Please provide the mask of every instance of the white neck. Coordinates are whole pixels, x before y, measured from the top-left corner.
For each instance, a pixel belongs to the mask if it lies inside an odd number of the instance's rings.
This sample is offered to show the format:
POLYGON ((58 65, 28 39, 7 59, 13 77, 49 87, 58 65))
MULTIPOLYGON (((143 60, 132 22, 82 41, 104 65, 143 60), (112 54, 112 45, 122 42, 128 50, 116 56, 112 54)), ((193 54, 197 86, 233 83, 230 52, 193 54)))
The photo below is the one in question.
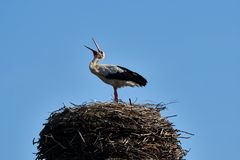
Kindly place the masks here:
POLYGON ((99 59, 95 57, 94 57, 92 61, 90 62, 94 65, 97 65, 99 63, 100 59, 99 59))
POLYGON ((92 61, 90 62, 89 67, 92 73, 97 74, 98 70, 97 71, 98 65, 100 60, 99 59, 94 57, 92 61))

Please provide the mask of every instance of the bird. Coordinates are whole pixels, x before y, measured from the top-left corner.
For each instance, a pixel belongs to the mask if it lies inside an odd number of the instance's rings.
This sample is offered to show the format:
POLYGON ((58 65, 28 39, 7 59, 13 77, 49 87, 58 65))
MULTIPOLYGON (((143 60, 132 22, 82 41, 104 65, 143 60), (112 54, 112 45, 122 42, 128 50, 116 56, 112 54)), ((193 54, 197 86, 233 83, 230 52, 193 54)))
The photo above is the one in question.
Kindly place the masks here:
POLYGON ((103 50, 102 51, 93 37, 92 39, 93 41, 97 49, 98 50, 95 50, 85 45, 84 45, 87 49, 91 50, 93 54, 93 58, 89 65, 89 67, 90 71, 104 82, 112 86, 114 91, 114 102, 118 103, 119 99, 118 98, 118 91, 117 93, 118 88, 127 87, 127 86, 132 87, 142 87, 146 85, 147 81, 144 77, 139 74, 124 67, 118 65, 106 64, 102 64, 99 62, 105 58, 105 54, 103 50))

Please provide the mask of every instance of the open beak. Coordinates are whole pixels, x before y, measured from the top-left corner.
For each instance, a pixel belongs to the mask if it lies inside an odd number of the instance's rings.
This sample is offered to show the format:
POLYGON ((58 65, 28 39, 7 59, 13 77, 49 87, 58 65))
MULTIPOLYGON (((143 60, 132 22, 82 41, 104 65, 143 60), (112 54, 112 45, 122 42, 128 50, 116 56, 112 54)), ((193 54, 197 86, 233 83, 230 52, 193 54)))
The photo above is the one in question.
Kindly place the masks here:
POLYGON ((99 52, 102 50, 100 48, 94 39, 93 37, 92 39, 99 52))
POLYGON ((84 44, 85 47, 92 51, 94 55, 97 55, 98 52, 91 48, 85 45, 84 44))
POLYGON ((100 48, 94 39, 93 37, 92 39, 98 51, 95 50, 85 45, 84 46, 93 52, 94 56, 98 54, 99 51, 100 53, 101 49, 100 48))
POLYGON ((93 49, 85 45, 84 46, 93 52, 98 52, 93 49))

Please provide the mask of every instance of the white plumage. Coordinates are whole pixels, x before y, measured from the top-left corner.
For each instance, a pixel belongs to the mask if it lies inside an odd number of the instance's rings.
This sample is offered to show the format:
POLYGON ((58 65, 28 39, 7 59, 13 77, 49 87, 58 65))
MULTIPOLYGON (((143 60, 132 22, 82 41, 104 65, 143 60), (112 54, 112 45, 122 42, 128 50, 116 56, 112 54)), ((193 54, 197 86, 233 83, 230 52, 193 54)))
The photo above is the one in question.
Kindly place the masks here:
POLYGON ((117 77, 115 79, 111 78, 106 78, 110 75, 114 75, 124 73, 124 70, 120 68, 116 65, 101 64, 100 66, 99 64, 95 65, 96 66, 90 64, 90 68, 91 72, 98 76, 101 80, 108 84, 112 85, 113 86, 117 86, 119 88, 127 86, 133 87, 135 86, 139 86, 139 84, 129 80, 124 80, 116 79, 117 77))
POLYGON ((114 98, 115 102, 118 102, 118 99, 117 88, 119 88, 127 86, 133 87, 136 86, 140 87, 141 86, 145 86, 147 82, 147 80, 143 77, 137 73, 130 70, 126 68, 116 65, 103 64, 99 64, 99 61, 103 59, 105 56, 104 52, 100 49, 98 45, 95 41, 94 39, 93 39, 98 51, 96 51, 90 48, 91 47, 84 46, 86 47, 92 51, 94 56, 93 60, 90 62, 89 67, 91 72, 97 76, 104 82, 108 84, 113 86, 114 90, 114 98))

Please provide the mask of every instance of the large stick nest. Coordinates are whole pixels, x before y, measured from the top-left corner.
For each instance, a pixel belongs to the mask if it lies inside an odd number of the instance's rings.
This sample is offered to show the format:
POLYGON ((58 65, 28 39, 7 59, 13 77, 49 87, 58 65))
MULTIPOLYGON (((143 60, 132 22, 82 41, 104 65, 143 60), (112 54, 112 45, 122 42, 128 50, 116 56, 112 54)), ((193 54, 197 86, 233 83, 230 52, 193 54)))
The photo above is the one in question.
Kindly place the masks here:
POLYGON ((97 159, 101 160, 108 159, 149 159, 172 160, 181 160, 186 154, 186 150, 181 148, 179 138, 180 134, 179 130, 173 128, 173 125, 165 118, 160 115, 160 111, 164 110, 166 106, 161 104, 157 105, 145 104, 141 105, 121 103, 89 103, 81 105, 75 105, 72 107, 64 107, 59 110, 52 113, 51 114, 40 133, 40 137, 37 143, 38 152, 36 160, 92 160, 97 159))

